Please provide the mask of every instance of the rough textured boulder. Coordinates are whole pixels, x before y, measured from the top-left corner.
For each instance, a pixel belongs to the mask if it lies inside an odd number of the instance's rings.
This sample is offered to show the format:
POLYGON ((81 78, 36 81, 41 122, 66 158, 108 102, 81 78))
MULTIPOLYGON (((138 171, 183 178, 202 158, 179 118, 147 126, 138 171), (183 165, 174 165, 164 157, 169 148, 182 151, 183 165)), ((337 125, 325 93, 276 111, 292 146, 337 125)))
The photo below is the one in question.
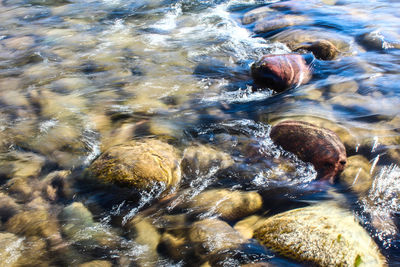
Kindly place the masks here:
POLYGON ((270 88, 278 92, 281 92, 287 89, 304 84, 310 81, 312 74, 310 68, 306 63, 305 59, 301 55, 295 54, 287 54, 283 55, 265 55, 251 66, 251 73, 253 78, 256 83, 270 88))
POLYGON ((330 182, 334 182, 337 175, 343 171, 347 160, 345 148, 338 136, 333 132, 327 129, 315 126, 316 125, 298 121, 283 121, 272 128, 270 136, 273 141, 284 149, 297 155, 303 161, 312 163, 318 174, 318 178, 324 180, 329 180, 330 182))
POLYGON ((160 185, 164 188, 170 188, 176 186, 179 182, 181 178, 181 174, 179 165, 178 156, 174 148, 169 144, 153 139, 132 141, 124 144, 114 146, 109 149, 93 162, 89 169, 93 175, 102 181, 130 187, 140 190, 150 190, 156 185, 160 185))
POLYGON ((215 189, 211 190, 205 191, 194 197, 189 206, 190 208, 196 210, 194 211, 207 212, 219 215, 221 218, 229 220, 234 220, 242 218, 251 214, 259 210, 262 206, 262 199, 260 195, 256 192, 252 192, 232 191, 225 189, 215 189))
POLYGON ((334 202, 327 202, 313 206, 292 210, 276 215, 265 220, 264 224, 255 231, 254 237, 266 246, 283 255, 298 261, 324 266, 386 266, 385 259, 381 254, 377 246, 368 234, 359 224, 350 212, 339 207, 334 202))

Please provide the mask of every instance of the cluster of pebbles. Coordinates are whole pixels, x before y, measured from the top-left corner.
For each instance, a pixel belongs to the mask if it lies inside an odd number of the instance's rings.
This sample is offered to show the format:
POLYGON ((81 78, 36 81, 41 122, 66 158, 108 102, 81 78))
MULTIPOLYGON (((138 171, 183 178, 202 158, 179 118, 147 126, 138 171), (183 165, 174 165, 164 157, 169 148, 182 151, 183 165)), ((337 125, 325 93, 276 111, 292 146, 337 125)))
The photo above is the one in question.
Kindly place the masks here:
MULTIPOLYGON (((270 191, 221 188, 221 184, 213 189, 193 190, 202 184, 215 183, 212 179, 218 175, 227 176, 233 172, 242 174, 237 158, 213 146, 194 142, 184 147, 177 145, 177 137, 161 130, 163 138, 132 138, 132 132, 149 126, 148 121, 131 124, 113 132, 113 138, 102 140, 100 156, 92 160, 83 173, 70 172, 72 162, 79 162, 87 152, 87 144, 73 144, 82 133, 68 134, 72 127, 68 124, 50 128, 43 138, 62 138, 60 147, 49 146, 45 141, 18 141, 22 138, 15 134, 12 138, 22 147, 50 157, 52 163, 35 153, 14 151, 2 154, 0 172, 7 194, 0 193, 0 266, 139 266, 159 266, 182 262, 187 266, 274 266, 279 264, 300 264, 323 266, 386 266, 386 260, 378 246, 340 197, 301 207, 271 213, 265 212, 275 205, 268 203, 270 191), (143 205, 131 215, 116 212, 111 225, 98 220, 91 212, 98 214, 105 210, 92 199, 77 199, 76 187, 81 188, 85 184, 106 202, 111 194, 119 194, 131 203, 143 205), (64 169, 42 175, 53 163, 64 169), (66 158, 65 150, 73 152, 78 157, 66 158), (282 262, 270 260, 276 255, 282 256, 282 262), (143 204, 143 199, 148 196, 150 200, 143 204)), ((284 28, 288 29, 271 36, 270 40, 285 43, 294 53, 279 55, 265 55, 251 66, 251 75, 259 88, 268 88, 280 93, 308 83, 312 78, 312 59, 330 61, 352 52, 345 40, 309 31, 289 28, 296 25, 309 25, 312 21, 300 15, 302 9, 314 2, 285 1, 253 9, 243 16, 242 23, 253 27, 256 34, 267 34, 284 28)), ((283 150, 312 165, 317 174, 313 184, 320 191, 327 191, 335 184, 342 183, 361 198, 366 196, 373 183, 373 167, 368 157, 370 140, 360 144, 343 128, 329 121, 307 117, 268 121, 272 124, 268 138, 283 150)), ((277 166, 273 159, 259 151, 259 147, 245 140, 241 146, 241 155, 270 159, 269 166, 277 166)), ((367 34, 359 37, 360 45, 377 48, 381 40, 367 34)), ((42 91, 31 95, 37 106, 44 107, 52 103, 43 103, 50 92, 42 91)), ((62 110, 57 116, 77 116, 71 110, 62 110)), ((397 150, 387 156, 395 162, 400 158, 397 150)), ((159 136, 157 126, 149 131, 159 136)), ((394 41, 390 48, 399 48, 394 41)), ((102 121, 98 116, 90 119, 102 121)), ((281 163, 279 169, 286 169, 281 163)), ((31 127, 20 122, 23 127, 31 127)))

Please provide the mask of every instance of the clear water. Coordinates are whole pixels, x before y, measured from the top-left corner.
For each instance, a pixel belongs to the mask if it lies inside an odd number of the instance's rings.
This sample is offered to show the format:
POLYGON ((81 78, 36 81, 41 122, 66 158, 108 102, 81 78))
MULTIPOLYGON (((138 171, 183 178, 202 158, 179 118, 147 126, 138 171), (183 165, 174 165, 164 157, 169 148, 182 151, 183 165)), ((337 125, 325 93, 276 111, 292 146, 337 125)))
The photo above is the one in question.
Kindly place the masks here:
MULTIPOLYGON (((1 192, 16 203, 18 212, 44 209, 56 219, 58 225, 66 224, 58 215, 62 208, 74 202, 82 202, 94 215, 93 232, 109 233, 108 243, 102 245, 78 242, 62 234, 58 243, 47 238, 41 250, 47 256, 37 259, 36 265, 51 266, 76 265, 90 260, 105 259, 118 266, 184 266, 196 263, 151 254, 147 247, 134 241, 123 226, 125 222, 142 214, 152 219, 160 231, 169 227, 162 219, 167 214, 174 214, 174 201, 163 206, 156 201, 157 192, 144 193, 137 199, 133 199, 130 192, 98 188, 81 180, 85 169, 103 150, 118 142, 149 136, 166 140, 182 150, 192 143, 210 144, 230 154, 241 168, 223 176, 214 167, 196 179, 184 182, 176 194, 180 201, 191 198, 208 188, 219 187, 275 193, 269 210, 285 210, 299 203, 322 200, 328 197, 323 193, 304 193, 316 175, 313 167, 286 153, 272 143, 268 135, 271 123, 280 119, 311 119, 342 128, 355 139, 348 155, 362 154, 372 163, 374 181, 368 193, 360 197, 338 185, 333 188, 348 199, 350 209, 357 215, 393 266, 400 265, 398 232, 400 205, 399 171, 400 149, 400 50, 394 46, 400 43, 400 2, 395 0, 375 1, 328 0, 316 1, 294 1, 294 9, 275 10, 271 15, 294 13, 308 19, 306 23, 264 34, 254 34, 254 24, 242 25, 243 14, 253 9, 273 2, 260 0, 182 1, 155 0, 123 1, 3 0, 0 4, 0 164, 1 192), (257 90, 249 73, 250 65, 263 54, 287 54, 291 50, 283 43, 274 40, 274 35, 289 29, 313 31, 340 41, 343 53, 335 61, 313 61, 313 79, 309 83, 277 95, 269 89, 257 90), (42 197, 43 182, 53 171, 68 171, 67 185, 70 189, 70 196, 52 201, 42 197), (270 166, 273 160, 286 162, 294 168, 289 173, 280 169, 279 181, 270 178, 276 174, 270 166), (373 32, 382 47, 371 47, 360 41, 360 35, 373 32), (246 152, 249 144, 253 144, 261 158, 251 158, 246 152), (290 194, 278 194, 282 188, 290 188, 290 194), (18 178, 24 186, 18 186, 18 178)), ((13 244, 18 247, 22 241, 27 250, 35 251, 37 242, 21 233, 13 244)), ((294 264, 269 251, 259 254, 279 266, 294 264)), ((1 230, 7 233, 7 216, 3 215, 1 230)))

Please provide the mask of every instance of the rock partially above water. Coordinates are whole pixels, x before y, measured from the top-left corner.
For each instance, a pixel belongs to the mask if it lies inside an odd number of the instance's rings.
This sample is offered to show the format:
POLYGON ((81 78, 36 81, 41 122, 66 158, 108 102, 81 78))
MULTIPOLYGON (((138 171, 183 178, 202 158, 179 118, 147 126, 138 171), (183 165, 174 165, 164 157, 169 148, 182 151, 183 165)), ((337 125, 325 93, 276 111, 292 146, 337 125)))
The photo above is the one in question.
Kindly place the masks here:
POLYGON ((336 46, 329 41, 325 40, 318 40, 316 41, 299 45, 295 50, 296 51, 303 49, 304 50, 312 52, 315 57, 322 60, 331 60, 335 59, 340 51, 336 48, 336 46))
POLYGON ((377 246, 368 234, 358 223, 353 215, 349 212, 339 207, 334 202, 327 202, 313 206, 292 210, 276 215, 265 220, 264 224, 255 231, 254 237, 263 244, 281 254, 298 261, 315 264, 319 266, 386 266, 385 258, 381 254, 377 246))
POLYGON ((145 139, 130 142, 120 145, 113 146, 94 161, 89 168, 92 174, 103 182, 119 184, 118 185, 131 187, 140 190, 151 190, 154 186, 159 185, 165 188, 171 188, 176 186, 181 179, 181 175, 178 157, 176 150, 169 144, 153 139, 145 139))
POLYGON ((278 92, 281 92, 292 87, 304 84, 310 81, 312 74, 310 68, 306 63, 305 59, 301 55, 295 54, 286 54, 284 55, 265 55, 251 66, 251 70, 252 76, 256 83, 261 85, 265 85, 278 92))
POLYGON ((378 50, 384 50, 393 48, 398 49, 400 49, 400 35, 394 33, 382 32, 378 30, 374 30, 376 31, 369 32, 361 35, 357 37, 357 41, 367 48, 369 49, 378 50))
POLYGON ((318 174, 318 178, 332 182, 334 182, 336 176, 342 172, 345 166, 347 158, 345 148, 338 136, 333 132, 327 129, 319 127, 309 123, 298 121, 283 121, 272 128, 270 136, 273 141, 284 149, 295 154, 303 161, 312 163, 318 174))

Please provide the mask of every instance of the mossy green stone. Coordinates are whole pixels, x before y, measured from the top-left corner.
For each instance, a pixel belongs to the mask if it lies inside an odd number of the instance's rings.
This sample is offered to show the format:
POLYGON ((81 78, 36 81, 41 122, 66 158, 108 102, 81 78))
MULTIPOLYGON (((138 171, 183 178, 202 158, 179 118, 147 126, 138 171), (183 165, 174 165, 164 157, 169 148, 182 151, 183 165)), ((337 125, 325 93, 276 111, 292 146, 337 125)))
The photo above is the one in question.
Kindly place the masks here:
POLYGON ((350 212, 339 207, 333 202, 327 202, 316 205, 292 210, 268 218, 259 228, 255 230, 254 237, 266 246, 282 255, 293 259, 297 261, 315 264, 319 266, 386 266, 385 258, 383 257, 375 243, 365 230, 360 226, 356 219, 350 212))

